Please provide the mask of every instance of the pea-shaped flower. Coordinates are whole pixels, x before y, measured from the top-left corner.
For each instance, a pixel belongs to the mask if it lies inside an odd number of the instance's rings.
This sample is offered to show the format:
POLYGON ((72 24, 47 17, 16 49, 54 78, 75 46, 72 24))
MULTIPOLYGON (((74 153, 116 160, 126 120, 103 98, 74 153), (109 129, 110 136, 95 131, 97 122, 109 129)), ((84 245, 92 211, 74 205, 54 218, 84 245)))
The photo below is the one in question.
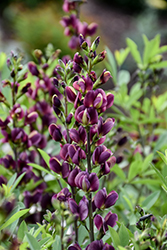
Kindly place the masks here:
POLYGON ((107 196, 106 188, 102 188, 104 189, 99 190, 96 194, 93 199, 95 207, 100 209, 104 208, 108 208, 114 205, 116 202, 118 198, 118 194, 114 191, 111 191, 107 196))

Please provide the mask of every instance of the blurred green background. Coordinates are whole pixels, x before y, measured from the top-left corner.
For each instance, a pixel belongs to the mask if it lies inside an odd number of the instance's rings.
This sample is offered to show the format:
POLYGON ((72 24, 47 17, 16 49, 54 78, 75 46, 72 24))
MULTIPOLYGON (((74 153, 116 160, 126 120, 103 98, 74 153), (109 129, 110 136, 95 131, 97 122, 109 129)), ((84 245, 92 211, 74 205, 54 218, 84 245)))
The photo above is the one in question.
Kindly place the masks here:
MULTIPOLYGON (((74 54, 68 47, 69 38, 64 36, 64 28, 61 26, 60 21, 63 16, 68 14, 63 12, 62 8, 63 0, 48 1, 46 0, 2 0, 0 3, 0 51, 4 51, 8 53, 12 49, 16 49, 18 48, 26 52, 29 57, 34 49, 39 49, 44 50, 48 43, 52 43, 56 49, 61 49, 61 55, 74 54)), ((134 40, 138 44, 139 48, 142 46, 142 41, 141 34, 145 33, 149 39, 153 38, 157 32, 161 34, 162 43, 166 43, 167 39, 167 31, 166 27, 167 21, 167 0, 139 0, 135 1, 129 0, 87 0, 87 4, 83 4, 81 7, 81 20, 89 23, 92 22, 97 22, 99 26, 97 34, 102 37, 101 41, 109 47, 113 51, 125 46, 125 39, 127 36, 134 40), (105 20, 106 11, 109 13, 105 20)))

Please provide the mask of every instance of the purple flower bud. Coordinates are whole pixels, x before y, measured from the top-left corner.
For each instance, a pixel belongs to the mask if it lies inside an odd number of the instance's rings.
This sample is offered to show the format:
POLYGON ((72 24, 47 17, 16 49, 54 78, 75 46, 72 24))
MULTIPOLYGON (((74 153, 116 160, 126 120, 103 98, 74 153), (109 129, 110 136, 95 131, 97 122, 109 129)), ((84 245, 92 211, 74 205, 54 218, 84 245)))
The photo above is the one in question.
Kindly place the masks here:
POLYGON ((98 121, 98 134, 99 136, 103 136, 110 132, 110 131, 113 127, 115 122, 115 119, 113 118, 108 118, 103 124, 103 120, 101 116, 100 119, 98 121))
POLYGON ((101 240, 97 240, 92 242, 86 247, 86 249, 84 250, 103 250, 103 241, 101 240))
POLYGON ((4 102, 6 99, 4 95, 0 92, 0 102, 4 102))
POLYGON ((102 145, 98 147, 97 147, 93 153, 92 158, 93 164, 96 165, 104 163, 109 159, 112 154, 112 152, 103 145, 102 145))
POLYGON ((42 135, 36 131, 35 130, 30 133, 28 138, 31 144, 31 145, 38 146, 38 145, 40 142, 42 138, 42 135))
POLYGON ((95 57, 92 63, 94 65, 104 60, 106 53, 106 51, 103 51, 95 57))
POLYGON ((118 194, 114 191, 111 191, 107 196, 106 189, 104 188, 100 190, 96 193, 96 194, 93 199, 94 203, 95 206, 100 209, 103 208, 108 208, 114 205, 118 198, 118 194))
POLYGON ((76 2, 75 1, 71 1, 69 2, 68 0, 64 0, 63 7, 62 7, 65 12, 70 12, 71 10, 75 10, 76 6, 76 2))
POLYGON ((81 221, 85 220, 87 218, 88 214, 88 201, 84 195, 83 197, 80 201, 78 206, 74 199, 70 198, 68 201, 69 207, 71 211, 78 220, 79 217, 81 221))
POLYGON ((104 234, 105 234, 108 229, 108 226, 114 227, 116 224, 117 219, 118 221, 118 217, 115 213, 114 215, 111 211, 105 216, 104 220, 103 217, 101 215, 97 214, 94 219, 95 226, 96 226, 98 230, 102 229, 104 234))
POLYGON ((75 167, 70 173, 68 177, 68 181, 69 185, 70 185, 74 187, 76 187, 75 180, 75 178, 80 171, 81 173, 81 170, 77 167, 75 167))
POLYGON ((10 112, 10 114, 11 118, 15 117, 19 120, 23 118, 24 116, 24 112, 20 105, 21 104, 16 103, 18 104, 15 104, 10 112))
POLYGON ((110 108, 113 104, 114 100, 114 95, 110 93, 107 93, 106 98, 107 96, 107 102, 106 109, 110 108))
POLYGON ((55 157, 51 157, 53 158, 50 158, 49 163, 51 170, 52 170, 58 174, 62 173, 61 172, 61 164, 59 160, 55 157))
POLYGON ((75 114, 75 118, 78 123, 83 123, 81 124, 86 125, 90 124, 92 125, 97 123, 98 121, 98 114, 96 110, 92 107, 87 108, 83 105, 81 105, 81 106, 77 108, 75 114))
POLYGON ((32 75, 37 76, 39 75, 39 72, 35 63, 33 62, 29 62, 28 64, 28 68, 32 75))
POLYGON ((66 123, 69 124, 70 124, 73 117, 73 114, 71 113, 70 112, 66 119, 66 123))
POLYGON ((60 201, 60 202, 64 201, 63 202, 69 201, 68 200, 71 196, 72 195, 69 191, 68 188, 63 188, 59 193, 54 195, 52 198, 52 203, 54 199, 56 199, 60 201))
POLYGON ((52 137, 55 141, 61 141, 62 140, 62 136, 61 132, 59 128, 56 124, 52 123, 49 127, 49 132, 52 137))
POLYGON ((95 23, 91 23, 87 28, 87 32, 88 36, 93 36, 96 32, 98 25, 95 23))
POLYGON ((21 90, 21 91, 24 95, 27 91, 28 92, 29 87, 30 89, 31 83, 27 83, 21 90))
POLYGON ((11 132, 11 136, 12 142, 17 143, 23 143, 27 142, 28 138, 27 134, 26 134, 22 128, 14 128, 11 132))
POLYGON ((35 122, 38 116, 38 113, 34 111, 26 115, 25 119, 25 123, 27 124, 31 124, 31 123, 35 122))
POLYGON ((69 247, 68 250, 82 250, 78 243, 73 244, 75 245, 69 247))
MULTIPOLYGON (((2 184, 6 184, 7 183, 7 179, 2 175, 0 175, 0 186, 2 186, 2 184)), ((0 160, 0 165, 1 163, 1 158, 0 160)))
POLYGON ((94 52, 97 48, 99 44, 100 40, 100 39, 99 35, 94 41, 91 46, 91 50, 94 52))
POLYGON ((1 158, 0 159, 0 164, 2 164, 5 168, 9 169, 10 168, 15 169, 16 165, 16 163, 13 159, 12 156, 7 154, 5 157, 1 158))
POLYGON ((107 82, 111 76, 110 72, 105 70, 104 70, 100 77, 100 83, 103 84, 107 82))
POLYGON ((74 103, 76 98, 76 93, 73 87, 69 86, 68 86, 64 89, 66 89, 67 99, 68 101, 74 103))

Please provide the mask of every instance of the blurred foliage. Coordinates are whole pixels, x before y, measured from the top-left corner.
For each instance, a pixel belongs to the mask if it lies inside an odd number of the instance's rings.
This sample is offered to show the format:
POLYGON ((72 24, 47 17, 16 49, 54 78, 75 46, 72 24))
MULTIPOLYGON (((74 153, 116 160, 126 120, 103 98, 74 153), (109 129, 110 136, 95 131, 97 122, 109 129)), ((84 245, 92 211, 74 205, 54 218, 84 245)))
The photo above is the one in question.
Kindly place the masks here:
POLYGON ((42 52, 48 43, 52 43, 55 48, 59 48, 63 53, 60 55, 73 54, 67 46, 68 42, 68 38, 64 36, 63 32, 63 28, 59 22, 61 19, 61 10, 59 5, 53 3, 47 4, 42 4, 37 7, 39 8, 31 9, 24 6, 26 5, 19 5, 13 4, 6 8, 4 14, 5 18, 9 21, 13 30, 14 35, 15 39, 19 40, 19 41, 23 42, 23 46, 27 53, 31 53, 34 48, 38 48, 42 50, 42 52))

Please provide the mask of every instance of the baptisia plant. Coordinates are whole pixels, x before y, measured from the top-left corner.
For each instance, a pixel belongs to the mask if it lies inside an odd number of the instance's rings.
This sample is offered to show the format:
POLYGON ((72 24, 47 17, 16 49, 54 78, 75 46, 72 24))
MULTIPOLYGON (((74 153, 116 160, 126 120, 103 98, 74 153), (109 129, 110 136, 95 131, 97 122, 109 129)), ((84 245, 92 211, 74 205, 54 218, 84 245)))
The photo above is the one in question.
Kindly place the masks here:
POLYGON ((61 250, 65 249, 69 246, 69 250, 86 249, 115 249, 110 244, 103 243, 102 239, 109 227, 114 227, 118 218, 116 214, 108 210, 114 205, 118 198, 118 194, 114 191, 107 192, 104 186, 105 182, 101 182, 101 178, 110 173, 110 170, 115 163, 116 159, 111 151, 104 145, 107 133, 113 128, 115 120, 113 118, 103 119, 102 114, 113 105, 114 97, 113 93, 107 93, 102 89, 98 87, 108 81, 111 76, 109 71, 104 70, 99 77, 94 70, 94 66, 105 58, 105 50, 98 54, 96 51, 99 43, 99 37, 89 46, 87 42, 81 34, 80 39, 80 45, 84 55, 82 55, 77 52, 72 60, 67 61, 59 60, 59 64, 55 69, 55 77, 54 81, 60 94, 55 94, 52 99, 53 104, 53 108, 59 120, 63 126, 53 123, 49 127, 50 134, 55 141, 60 142, 60 154, 49 159, 50 169, 60 175, 59 183, 62 190, 52 197, 52 203, 56 210, 61 209, 61 250), (66 234, 65 230, 68 223, 65 221, 69 215, 69 211, 72 216, 74 226, 69 228, 73 243, 70 247, 68 242, 63 241, 66 234), (79 242, 78 231, 81 226, 85 227, 88 234, 87 243, 79 242), (64 189, 61 183, 63 178, 67 186, 64 189), (105 217, 103 214, 104 209, 107 209, 105 217), (58 98, 60 95, 64 98, 58 98))

